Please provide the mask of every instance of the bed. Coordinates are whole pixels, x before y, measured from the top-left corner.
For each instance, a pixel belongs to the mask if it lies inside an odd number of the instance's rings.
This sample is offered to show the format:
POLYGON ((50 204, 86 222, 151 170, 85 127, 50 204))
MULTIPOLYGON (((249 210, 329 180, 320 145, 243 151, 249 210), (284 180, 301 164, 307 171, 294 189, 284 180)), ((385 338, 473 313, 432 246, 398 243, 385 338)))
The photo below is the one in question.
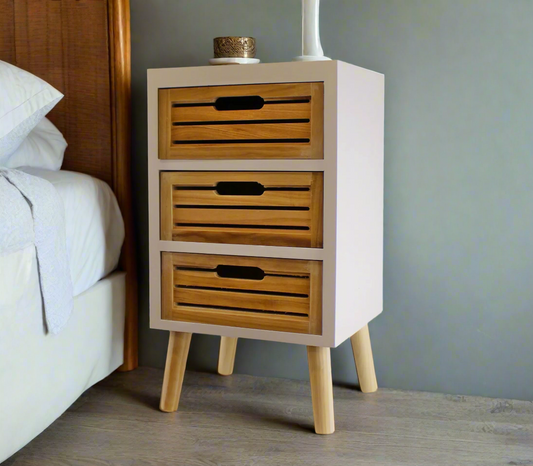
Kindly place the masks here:
POLYGON ((0 59, 24 69, 49 82, 66 96, 48 116, 69 142, 61 172, 23 168, 31 175, 51 181, 64 202, 68 257, 74 292, 74 310, 65 328, 57 335, 48 335, 43 325, 43 313, 35 248, 31 246, 0 258, 0 462, 21 448, 59 417, 85 390, 115 370, 133 370, 137 365, 137 293, 130 180, 130 119, 129 114, 130 94, 129 2, 125 0, 0 0, 0 59))

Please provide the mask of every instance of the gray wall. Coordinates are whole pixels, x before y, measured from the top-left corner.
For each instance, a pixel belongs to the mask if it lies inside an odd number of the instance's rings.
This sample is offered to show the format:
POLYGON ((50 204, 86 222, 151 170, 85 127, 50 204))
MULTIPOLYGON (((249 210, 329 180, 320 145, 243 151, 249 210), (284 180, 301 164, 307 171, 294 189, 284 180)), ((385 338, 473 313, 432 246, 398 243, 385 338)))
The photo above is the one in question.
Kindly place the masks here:
MULTIPOLYGON (((379 383, 385 387, 527 399, 533 400, 533 0, 324 0, 322 6, 322 43, 327 55, 386 74, 385 277, 384 312, 370 326, 379 383)), ((137 212, 140 276, 141 364, 163 367, 168 335, 148 328, 146 129, 146 68, 203 65, 212 55, 212 38, 221 35, 254 35, 258 41, 258 57, 265 62, 287 61, 300 52, 300 1, 294 0, 132 0, 132 35, 134 148, 133 171, 137 212)), ((307 379, 306 349, 292 345, 240 340, 236 362, 236 373, 307 379)), ((218 337, 194 336, 187 367, 192 369, 214 371, 217 359, 218 337)), ((334 381, 352 384, 357 380, 348 342, 332 351, 334 381)))

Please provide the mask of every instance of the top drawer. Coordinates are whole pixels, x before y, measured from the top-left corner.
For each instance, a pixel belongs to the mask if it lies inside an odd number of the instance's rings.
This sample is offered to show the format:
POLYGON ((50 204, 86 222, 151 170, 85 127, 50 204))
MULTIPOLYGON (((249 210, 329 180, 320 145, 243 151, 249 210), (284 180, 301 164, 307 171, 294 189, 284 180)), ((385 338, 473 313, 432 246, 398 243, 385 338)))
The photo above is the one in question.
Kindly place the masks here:
POLYGON ((267 84, 159 89, 159 159, 323 159, 323 83, 292 83, 288 84, 267 84))

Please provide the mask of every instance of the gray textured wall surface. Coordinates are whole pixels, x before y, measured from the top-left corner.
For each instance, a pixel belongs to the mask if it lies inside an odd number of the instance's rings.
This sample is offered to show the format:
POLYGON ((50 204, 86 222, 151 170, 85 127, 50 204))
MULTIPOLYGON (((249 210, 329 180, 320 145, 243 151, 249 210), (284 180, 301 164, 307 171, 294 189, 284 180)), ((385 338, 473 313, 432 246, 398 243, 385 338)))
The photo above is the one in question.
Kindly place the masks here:
MULTIPOLYGON (((527 399, 533 398, 533 0, 323 0, 321 16, 322 44, 329 56, 386 74, 385 199, 385 273, 384 312, 370 326, 379 384, 385 387, 527 399)), ((131 0, 133 85, 133 172, 137 215, 140 280, 140 364, 163 367, 168 335, 148 328, 146 73, 147 68, 204 65, 212 55, 212 38, 221 35, 253 35, 258 40, 258 57, 265 62, 287 61, 300 53, 300 1, 292 0, 131 0)), ((285 344, 240 340, 235 371, 238 373, 307 379, 306 348, 285 344)), ((215 371, 219 338, 195 335, 191 347, 188 368, 215 371)), ((342 384, 357 381, 349 342, 332 351, 333 378, 342 384)))

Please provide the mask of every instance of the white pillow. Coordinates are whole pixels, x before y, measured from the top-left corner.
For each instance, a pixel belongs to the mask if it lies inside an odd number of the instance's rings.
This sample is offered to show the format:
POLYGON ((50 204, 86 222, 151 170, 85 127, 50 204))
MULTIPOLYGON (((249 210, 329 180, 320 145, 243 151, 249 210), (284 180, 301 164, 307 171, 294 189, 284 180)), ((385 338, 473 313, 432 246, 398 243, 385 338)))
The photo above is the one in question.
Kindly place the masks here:
POLYGON ((6 160, 5 167, 10 168, 31 167, 57 171, 61 168, 67 143, 61 133, 50 120, 45 117, 34 128, 15 151, 6 160))
POLYGON ((29 133, 54 106, 60 101, 63 96, 60 92, 41 79, 6 62, 0 61, 0 165, 5 165, 6 158, 16 150, 29 133))

